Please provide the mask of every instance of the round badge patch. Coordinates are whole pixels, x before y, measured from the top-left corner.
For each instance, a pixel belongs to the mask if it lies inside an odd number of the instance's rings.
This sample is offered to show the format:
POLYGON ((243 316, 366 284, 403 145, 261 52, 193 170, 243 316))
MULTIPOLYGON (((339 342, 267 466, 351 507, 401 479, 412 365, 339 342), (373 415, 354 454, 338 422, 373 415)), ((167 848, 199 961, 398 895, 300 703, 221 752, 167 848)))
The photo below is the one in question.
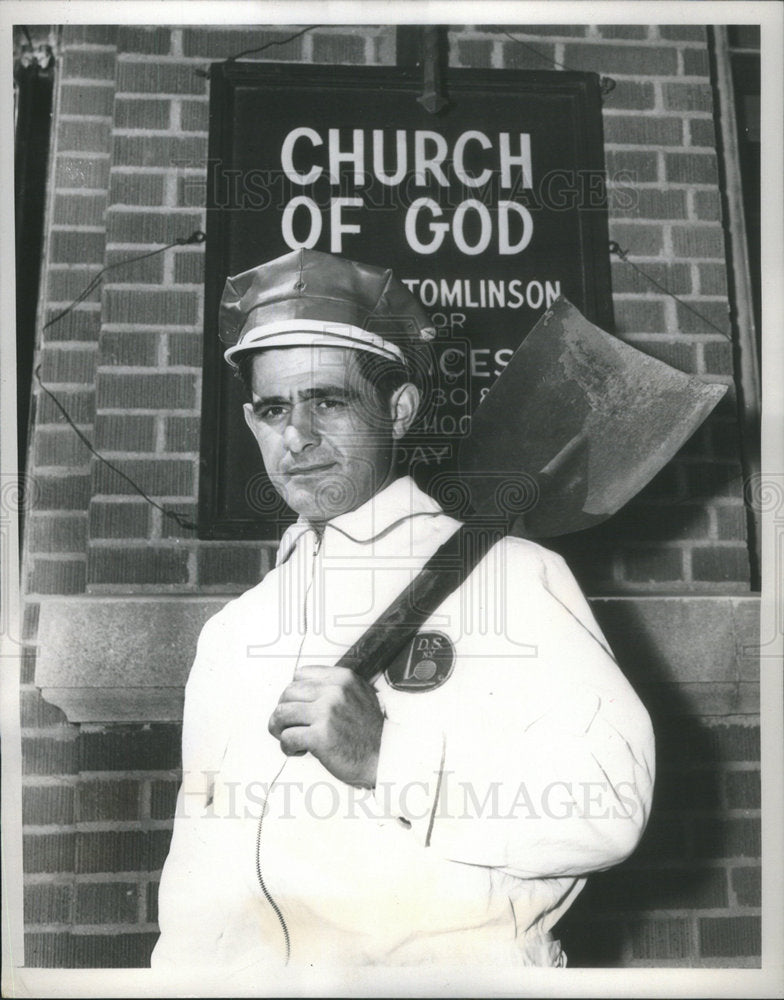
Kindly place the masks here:
POLYGON ((451 640, 441 632, 431 631, 424 631, 418 633, 402 653, 385 671, 385 678, 394 689, 412 692, 432 690, 442 685, 450 676, 454 668, 455 650, 451 640))

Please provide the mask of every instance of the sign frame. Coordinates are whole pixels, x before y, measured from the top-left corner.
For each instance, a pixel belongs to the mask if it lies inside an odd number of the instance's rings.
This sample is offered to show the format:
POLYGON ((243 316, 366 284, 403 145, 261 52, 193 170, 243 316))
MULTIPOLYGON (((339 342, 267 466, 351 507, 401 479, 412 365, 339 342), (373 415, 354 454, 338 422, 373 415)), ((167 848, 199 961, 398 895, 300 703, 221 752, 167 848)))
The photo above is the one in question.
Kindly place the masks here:
MULTIPOLYGON (((231 170, 231 154, 237 130, 237 93, 240 88, 322 90, 326 88, 354 88, 361 93, 391 89, 409 95, 413 103, 422 92, 421 68, 405 66, 375 67, 227 62, 211 64, 210 123, 208 156, 201 439, 198 516, 198 538, 205 540, 275 540, 294 517, 278 502, 262 470, 245 480, 245 497, 252 483, 257 514, 242 516, 227 514, 223 506, 231 462, 225 407, 233 378, 222 356, 224 347, 218 338, 217 315, 231 251, 232 213, 238 209, 222 204, 217 163, 231 170)), ((446 94, 455 102, 487 93, 508 98, 517 95, 560 94, 572 96, 576 106, 575 123, 581 146, 580 170, 600 179, 599 206, 578 213, 583 301, 575 303, 591 321, 612 332, 613 322, 600 79, 598 74, 567 71, 457 69, 445 71, 446 94)), ((430 116, 430 127, 437 131, 444 114, 430 116)), ((362 260, 362 255, 344 251, 346 257, 362 260)))

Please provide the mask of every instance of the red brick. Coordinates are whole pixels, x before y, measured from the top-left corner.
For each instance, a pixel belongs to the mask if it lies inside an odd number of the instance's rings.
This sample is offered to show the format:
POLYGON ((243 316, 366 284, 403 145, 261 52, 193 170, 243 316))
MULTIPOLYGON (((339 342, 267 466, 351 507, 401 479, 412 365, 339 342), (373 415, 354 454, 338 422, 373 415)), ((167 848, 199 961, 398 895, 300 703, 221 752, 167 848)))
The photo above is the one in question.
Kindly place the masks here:
POLYGON ((68 872, 74 870, 74 859, 75 839, 73 833, 58 833, 56 834, 26 834, 23 839, 24 869, 25 873, 50 872, 68 872))
POLYGON ((727 805, 729 809, 760 809, 761 801, 760 772, 756 770, 728 771, 725 776, 725 781, 727 805))
POLYGON ((50 429, 38 428, 34 438, 34 450, 35 462, 37 466, 72 466, 87 465, 90 460, 90 452, 86 446, 71 428, 54 428, 50 429))
POLYGON ((606 39, 620 39, 639 40, 647 38, 649 28, 645 25, 615 24, 608 25, 598 25, 597 30, 602 37, 606 39))
POLYGON ((466 40, 458 40, 457 47, 458 64, 465 67, 488 68, 492 65, 492 58, 493 42, 489 40, 470 39, 466 40))
POLYGON ((146 888, 146 910, 147 920, 152 923, 157 923, 158 919, 158 900, 159 882, 149 882, 146 888))
POLYGON ((29 590, 34 593, 43 594, 68 594, 83 593, 85 588, 85 564, 83 560, 48 560, 37 558, 34 563, 28 584, 29 590))
POLYGON ((694 838, 696 856, 707 858, 760 857, 760 820, 755 818, 731 819, 712 818, 696 820, 694 838))
POLYGON ((125 212, 113 209, 109 215, 108 226, 108 238, 110 242, 121 243, 170 244, 179 238, 189 236, 194 230, 203 228, 201 213, 173 212, 162 213, 157 211, 143 212, 125 212))
MULTIPOLYGON (((28 647, 22 649, 20 673, 20 683, 25 684, 34 684, 35 676, 36 654, 35 650, 28 647)), ((36 603, 33 607, 40 607, 36 603)), ((28 636, 28 638, 34 638, 34 636, 28 636)))
POLYGON ((115 332, 105 331, 101 339, 100 346, 100 365, 149 366, 158 365, 158 351, 160 336, 152 331, 132 332, 115 332))
POLYGON ((717 374, 732 374, 734 369, 733 360, 732 345, 728 342, 712 342, 703 344, 703 354, 707 372, 717 374))
POLYGON ((631 180, 641 183, 658 181, 658 155, 652 151, 624 150, 607 150, 605 157, 606 166, 609 178, 616 177, 619 173, 630 174, 631 180))
POLYGON ((632 144, 656 146, 681 146, 683 139, 683 124, 680 118, 666 118, 649 115, 628 116, 624 115, 605 115, 604 120, 604 138, 606 144, 632 144))
POLYGON ((107 727, 103 730, 81 731, 79 735, 79 768, 83 771, 169 770, 180 766, 181 754, 181 727, 177 725, 155 724, 146 727, 139 725, 118 725, 107 727))
POLYGON ((91 550, 89 558, 89 579, 91 584, 180 584, 187 583, 189 578, 188 565, 188 552, 180 549, 168 548, 119 548, 113 549, 102 547, 91 550))
POLYGON ((105 239, 102 233, 96 232, 65 231, 60 230, 52 233, 50 247, 50 258, 53 263, 103 263, 105 239))
POLYGON ((76 871, 80 873, 157 870, 165 859, 171 835, 169 831, 116 830, 96 832, 78 832, 76 839, 76 871))
POLYGON ((67 383, 94 382, 97 354, 93 347, 81 349, 56 349, 48 348, 44 350, 41 371, 41 377, 44 383, 50 386, 59 383, 67 383))
POLYGON ((655 93, 653 84, 649 82, 639 82, 632 80, 618 80, 614 89, 604 99, 605 106, 609 108, 631 110, 643 110, 652 109, 655 104, 655 93))
POLYGON ((618 333, 637 332, 661 333, 665 330, 664 307, 663 301, 651 299, 640 299, 638 300, 617 300, 614 305, 615 326, 618 333))
POLYGON ((142 27, 127 25, 123 25, 118 28, 118 49, 123 53, 134 53, 160 55, 168 55, 171 51, 171 30, 161 27, 142 27))
MULTIPOLYGON (((134 481, 150 496, 191 496, 193 488, 193 463, 186 460, 157 458, 145 459, 125 459, 117 458, 112 461, 112 465, 134 481)), ((93 487, 96 494, 118 495, 136 492, 133 487, 104 464, 96 466, 94 472, 93 487)))
POLYGON ((36 479, 38 490, 36 502, 36 510, 85 510, 89 501, 90 475, 42 476, 38 475, 36 479))
POLYGON ((198 417, 172 416, 167 418, 166 425, 164 450, 168 452, 182 452, 193 453, 198 452, 201 422, 198 417))
POLYGON ((691 272, 688 264, 668 264, 653 262, 646 262, 640 267, 644 274, 624 262, 613 259, 611 268, 613 293, 658 294, 658 289, 644 276, 646 275, 675 294, 684 294, 692 291, 691 272))
POLYGON ((74 935, 71 942, 71 964, 77 968, 148 968, 150 964, 150 957, 158 937, 158 933, 141 932, 137 933, 93 935, 83 934, 74 935))
POLYGON ((619 243, 622 249, 626 251, 632 260, 639 256, 661 256, 664 248, 663 229, 661 225, 657 225, 634 222, 622 222, 611 220, 610 234, 611 238, 619 243))
POLYGON ((164 201, 164 173, 127 173, 113 170, 111 178, 110 201, 113 207, 121 205, 140 206, 162 206, 164 201))
POLYGON ((260 552, 256 545, 249 546, 229 545, 224 543, 216 547, 200 546, 198 553, 198 580, 201 585, 249 585, 257 583, 261 578, 260 552))
POLYGON ((553 67, 553 63, 555 56, 555 45, 536 39, 532 43, 527 41, 523 44, 513 41, 504 41, 502 48, 503 67, 507 69, 546 70, 553 67))
MULTIPOLYGON (((625 214, 629 216, 645 219, 682 219, 686 217, 686 191, 674 189, 664 190, 648 188, 633 189, 634 203, 625 214)), ((613 215, 620 216, 620 212, 616 210, 613 215)))
POLYGON ((26 932, 24 936, 24 945, 25 965, 34 968, 66 968, 73 967, 73 956, 72 937, 70 933, 30 933, 26 932))
POLYGON ((75 923, 95 925, 128 924, 135 923, 138 919, 138 889, 136 883, 128 882, 119 883, 78 883, 75 888, 75 923))
POLYGON ((673 249, 675 256, 689 259, 696 258, 715 258, 724 259, 724 237, 720 226, 704 226, 690 225, 681 227, 673 227, 672 235, 673 243, 673 249))
POLYGON ((69 154, 58 154, 56 163, 55 184, 56 188, 82 188, 104 190, 108 181, 110 162, 109 156, 88 157, 80 157, 69 154))
POLYGON ((54 223, 58 225, 103 226, 106 203, 106 194, 59 194, 55 197, 54 206, 54 223))
POLYGON ((129 503, 112 503, 93 501, 90 506, 90 520, 89 525, 91 538, 147 538, 150 532, 151 507, 141 498, 139 502, 129 503))
MULTIPOLYGON (((59 341, 71 341, 92 342, 97 341, 100 331, 100 310, 76 307, 46 329, 44 336, 48 342, 59 341)), ((46 317, 47 324, 59 314, 63 312, 62 308, 48 310, 46 317)))
POLYGON ((60 122, 57 139, 57 147, 59 152, 108 152, 110 148, 111 124, 107 121, 85 118, 78 121, 65 120, 60 122))
POLYGON ((54 825, 61 827, 74 823, 74 788, 69 785, 59 784, 57 785, 27 786, 23 788, 23 803, 22 818, 24 825, 54 825))
POLYGON ((745 540, 746 536, 747 513, 744 506, 721 506, 716 508, 717 533, 719 540, 745 540))
POLYGON ((183 373, 131 375, 101 372, 98 381, 98 406, 102 409, 155 409, 194 408, 196 401, 196 383, 195 376, 183 373))
POLYGON ((709 74, 709 63, 707 50, 703 48, 688 48, 683 50, 683 56, 684 74, 688 76, 702 76, 707 77, 709 74))
POLYGON ((702 152, 698 153, 665 153, 666 176, 668 181, 675 183, 698 184, 715 184, 718 180, 718 171, 715 153, 702 152))
POLYGON ((195 164, 206 159, 207 147, 206 137, 194 135, 179 136, 139 135, 114 135, 114 162, 120 166, 169 167, 182 162, 195 164))
MULTIPOLYGON (((688 333, 707 334, 724 333, 729 335, 730 329, 729 303, 722 301, 703 301, 697 300, 689 303, 692 308, 688 309, 681 303, 676 303, 676 318, 677 328, 680 333, 688 333)), ((715 374, 720 373, 715 369, 708 369, 715 374)), ((732 372, 731 364, 728 374, 732 372)))
POLYGON ((704 295, 727 295, 727 269, 725 264, 701 263, 698 266, 700 293, 704 295))
POLYGON ((202 285, 204 281, 204 252, 180 252, 175 254, 175 266, 174 279, 176 284, 197 284, 202 285))
POLYGON ((742 471, 737 463, 726 462, 690 463, 687 468, 687 491, 690 497, 694 499, 700 498, 705 499, 717 496, 732 496, 739 495, 742 478, 742 471))
POLYGON ((130 780, 117 780, 89 781, 82 777, 78 787, 76 803, 76 813, 79 822, 118 820, 140 820, 140 785, 138 781, 130 780))
POLYGON ((114 89, 113 81, 106 85, 97 85, 93 84, 85 85, 74 84, 64 85, 61 90, 60 102, 60 112, 64 114, 76 114, 84 116, 111 116, 114 103, 114 89))
POLYGON ((624 866, 610 872, 593 875, 584 891, 592 909, 617 913, 634 912, 644 899, 645 909, 658 910, 703 909, 724 907, 728 906, 727 876, 724 868, 705 868, 698 871, 693 870, 673 869, 655 871, 641 870, 630 870, 624 866))
MULTIPOLYGON (((551 36, 584 37, 586 30, 584 25, 564 24, 534 24, 522 25, 518 23, 509 25, 497 24, 482 25, 478 30, 484 33, 508 32, 524 40, 526 36, 551 36)), ((453 26, 449 30, 456 34, 460 33, 460 28, 453 26)), ((461 30, 468 32, 472 30, 470 25, 461 30)))
POLYGON ((24 920, 26 925, 69 923, 72 909, 72 891, 70 885, 59 885, 33 884, 24 886, 24 920))
POLYGON ((104 318, 107 323, 135 323, 139 325, 157 325, 161 324, 182 325, 193 325, 197 322, 199 314, 199 298, 195 291, 177 291, 154 289, 127 289, 107 288, 104 299, 104 318))
POLYGON ((708 147, 712 149, 716 149, 716 139, 714 125, 712 119, 708 118, 695 118, 689 120, 688 126, 689 132, 689 141, 692 146, 701 146, 708 147))
POLYGON ((63 27, 63 45, 73 45, 79 43, 85 43, 99 45, 116 45, 117 25, 90 25, 68 24, 63 27))
POLYGON ((592 71, 606 75, 618 74, 638 77, 642 75, 654 75, 661 76, 674 75, 677 68, 677 58, 675 50, 667 47, 621 46, 598 44, 584 45, 580 46, 566 43, 562 62, 573 70, 584 71, 592 71))
POLYGON ((686 958, 692 954, 691 926, 687 919, 679 918, 665 919, 633 922, 629 928, 632 941, 632 954, 635 959, 673 959, 686 958))
POLYGON ((745 547, 723 547, 701 548, 692 551, 692 575, 695 580, 699 580, 715 582, 730 581, 749 581, 749 566, 748 553, 745 547))
POLYGON ((47 296, 49 300, 69 304, 78 299, 87 302, 99 302, 101 297, 101 286, 99 282, 88 291, 88 287, 101 269, 97 266, 91 266, 87 268, 68 267, 56 270, 50 268, 47 285, 47 296))
POLYGON ((124 414, 99 414, 96 419, 95 440, 97 447, 105 451, 153 452, 156 436, 156 418, 152 416, 124 414))
POLYGON ((111 51, 101 51, 72 49, 65 52, 62 64, 62 73, 63 79, 83 78, 109 80, 114 78, 116 54, 111 51))
POLYGON ((651 583, 678 580, 683 578, 683 558, 681 550, 673 548, 663 549, 652 549, 642 549, 626 550, 623 555, 625 579, 634 582, 647 582, 651 583))
POLYGON ((170 819, 174 817, 176 801, 179 785, 179 781, 152 781, 150 789, 150 814, 152 819, 170 819))
POLYGON ((207 132, 209 127, 209 105, 207 101, 187 100, 182 102, 181 107, 181 128, 185 131, 207 132))
POLYGON ((755 916, 736 916, 732 917, 699 918, 700 955, 707 958, 722 957, 754 956, 761 954, 761 919, 755 916))
POLYGON ((109 251, 106 256, 107 265, 113 267, 104 282, 104 288, 111 288, 114 284, 154 285, 159 286, 163 284, 164 264, 163 254, 134 260, 141 255, 125 249, 109 251))
MULTIPOLYGON (((165 513, 161 518, 161 538, 190 538, 195 537, 195 529, 189 529, 181 526, 170 510, 168 517, 165 513)), ((176 512, 180 517, 189 522, 195 524, 198 516, 196 504, 178 501, 176 505, 176 512)))
MULTIPOLYGON (((203 208, 206 204, 207 181, 205 172, 182 174, 177 176, 177 206, 189 208, 203 208)), ((197 164, 185 164, 182 166, 200 166, 197 164)))
POLYGON ((159 99, 118 98, 115 105, 114 124, 117 129, 145 129, 164 130, 169 128, 170 124, 171 100, 159 99))
POLYGON ((82 514, 54 516, 50 514, 32 519, 30 523, 30 538, 28 543, 30 551, 38 553, 80 552, 84 551, 86 540, 86 529, 85 520, 82 514))
MULTIPOLYGON (((279 30, 259 30, 257 25, 243 27, 237 26, 227 30, 222 30, 213 26, 201 28, 186 28, 183 32, 183 51, 186 56, 200 56, 210 60, 224 59, 235 55, 239 52, 269 44, 271 42, 280 42, 295 32, 296 28, 283 27, 279 30)), ((281 45, 275 44, 257 57, 261 59, 301 59, 302 37, 281 45)), ((254 58, 250 55, 245 58, 254 58)))
POLYGON ((743 867, 731 869, 731 883, 739 905, 756 907, 761 905, 761 869, 757 867, 743 867))
POLYGON ((709 519, 706 511, 694 505, 682 505, 671 507, 641 504, 629 504, 613 521, 624 534, 618 537, 632 537, 641 541, 668 541, 708 537, 709 519))
POLYGON ((663 85, 665 109, 681 111, 698 111, 713 112, 713 101, 711 89, 708 84, 670 82, 663 85))
POLYGON ((181 365, 201 368, 202 356, 202 338, 201 334, 179 333, 173 333, 169 335, 168 360, 169 365, 181 365))
POLYGON ((702 25, 659 25, 659 33, 663 39, 681 41, 697 41, 704 42, 706 36, 705 27, 702 25))
POLYGON ((196 66, 181 63, 120 60, 117 69, 117 93, 137 93, 161 95, 205 94, 207 80, 195 72, 196 66))

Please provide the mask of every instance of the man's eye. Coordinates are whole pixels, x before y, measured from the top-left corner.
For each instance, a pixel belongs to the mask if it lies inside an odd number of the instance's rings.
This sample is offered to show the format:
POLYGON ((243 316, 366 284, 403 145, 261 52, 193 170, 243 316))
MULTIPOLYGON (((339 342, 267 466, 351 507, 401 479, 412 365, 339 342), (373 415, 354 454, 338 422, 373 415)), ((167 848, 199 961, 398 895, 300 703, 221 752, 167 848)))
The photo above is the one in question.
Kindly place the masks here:
POLYGON ((269 405, 261 408, 257 411, 259 417, 263 420, 273 420, 279 418, 285 413, 286 409, 283 405, 269 405))
POLYGON ((317 409, 323 411, 335 410, 343 408, 346 405, 344 400, 336 398, 330 398, 329 397, 318 400, 317 405, 317 409))

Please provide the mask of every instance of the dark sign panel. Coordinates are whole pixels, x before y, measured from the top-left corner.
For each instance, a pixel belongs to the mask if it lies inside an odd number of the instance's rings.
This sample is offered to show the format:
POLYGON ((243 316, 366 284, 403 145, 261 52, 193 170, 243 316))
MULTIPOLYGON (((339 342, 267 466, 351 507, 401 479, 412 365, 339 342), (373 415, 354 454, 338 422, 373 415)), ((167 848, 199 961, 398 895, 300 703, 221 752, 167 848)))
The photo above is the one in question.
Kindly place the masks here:
POLYGON ((434 116, 416 100, 422 89, 421 73, 407 69, 281 66, 218 63, 212 70, 202 455, 199 534, 205 538, 274 538, 287 514, 264 475, 259 454, 241 416, 242 390, 222 360, 217 333, 217 310, 225 278, 302 246, 393 269, 430 312, 438 332, 433 347, 439 382, 425 416, 400 455, 401 473, 410 466, 421 485, 437 489, 454 471, 458 440, 467 432, 471 413, 543 311, 562 293, 601 327, 612 323, 599 83, 594 73, 451 70, 446 78, 450 107, 434 116))

